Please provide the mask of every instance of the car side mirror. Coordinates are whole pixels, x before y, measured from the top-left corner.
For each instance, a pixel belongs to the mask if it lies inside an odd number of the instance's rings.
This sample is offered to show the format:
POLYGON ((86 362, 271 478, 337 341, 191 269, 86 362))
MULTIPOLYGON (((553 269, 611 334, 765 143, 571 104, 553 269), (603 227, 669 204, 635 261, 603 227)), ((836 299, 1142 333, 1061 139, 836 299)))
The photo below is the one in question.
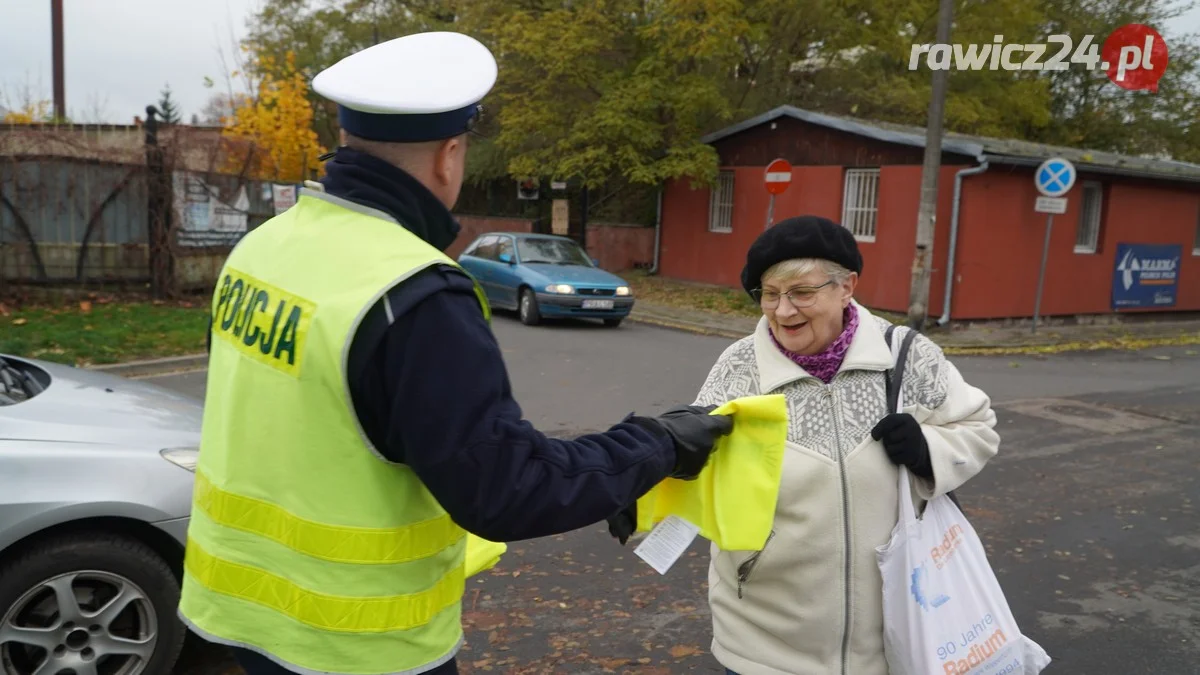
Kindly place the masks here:
POLYGON ((511 254, 507 253, 501 253, 499 256, 499 261, 508 264, 513 264, 513 258, 511 254))
POLYGON ((599 267, 600 265, 600 261, 596 258, 591 258, 591 259, 594 265, 594 266, 599 267))

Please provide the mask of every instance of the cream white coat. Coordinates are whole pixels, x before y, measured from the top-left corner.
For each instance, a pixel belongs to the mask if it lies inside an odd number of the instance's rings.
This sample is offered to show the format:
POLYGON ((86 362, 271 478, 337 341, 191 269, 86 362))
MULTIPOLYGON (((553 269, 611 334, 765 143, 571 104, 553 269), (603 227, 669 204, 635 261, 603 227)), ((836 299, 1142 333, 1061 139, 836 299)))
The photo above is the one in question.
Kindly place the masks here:
MULTIPOLYGON (((885 373, 894 363, 884 336, 888 323, 857 304, 860 324, 838 373, 829 385, 808 374, 773 345, 765 317, 754 333, 729 347, 714 365, 695 403, 701 405, 720 404, 740 396, 785 393, 791 423, 772 537, 761 552, 712 550, 708 588, 714 635, 712 650, 719 663, 741 675, 888 675, 883 652, 881 576, 876 561, 876 548, 886 543, 897 520, 897 468, 889 461, 881 443, 871 439, 870 431, 886 414, 885 373)), ((965 382, 937 345, 920 334, 913 341, 904 375, 903 408, 920 422, 932 456, 934 481, 916 480, 913 485, 919 508, 928 499, 956 488, 975 475, 998 450, 999 440, 988 395, 965 382)), ((902 340, 906 327, 896 327, 892 341, 902 340)))

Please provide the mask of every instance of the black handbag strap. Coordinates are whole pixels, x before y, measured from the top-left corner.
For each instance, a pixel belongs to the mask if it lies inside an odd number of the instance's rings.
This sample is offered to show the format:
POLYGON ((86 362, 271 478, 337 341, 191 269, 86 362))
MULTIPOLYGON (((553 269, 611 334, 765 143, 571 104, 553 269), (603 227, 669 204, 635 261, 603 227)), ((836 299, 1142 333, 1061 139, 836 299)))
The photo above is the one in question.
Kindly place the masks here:
MULTIPOLYGON (((910 329, 906 331, 893 367, 887 371, 887 392, 888 414, 896 412, 902 385, 904 371, 909 351, 916 332, 910 329)), ((890 325, 885 332, 885 339, 889 348, 892 349, 892 336, 896 326, 890 325)))
MULTIPOLYGON (((887 388, 888 414, 898 412, 897 408, 902 385, 904 369, 911 344, 917 332, 909 328, 906 332, 893 368, 887 371, 887 388)), ((892 346, 892 336, 896 326, 890 325, 884 334, 889 350, 892 346)), ((962 507, 954 491, 949 491, 947 495, 959 510, 962 511, 962 507)))

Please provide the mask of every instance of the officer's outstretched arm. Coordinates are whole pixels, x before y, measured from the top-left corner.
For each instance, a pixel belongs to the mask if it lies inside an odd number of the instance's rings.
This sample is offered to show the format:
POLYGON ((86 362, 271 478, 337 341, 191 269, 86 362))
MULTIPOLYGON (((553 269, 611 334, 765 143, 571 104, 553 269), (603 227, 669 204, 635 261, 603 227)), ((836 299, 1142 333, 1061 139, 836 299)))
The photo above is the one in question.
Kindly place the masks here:
POLYGON ((568 440, 550 439, 523 419, 520 405, 514 400, 499 346, 471 294, 444 290, 429 297, 397 319, 388 332, 385 358, 391 409, 387 443, 395 448, 457 523, 469 531, 492 541, 512 541, 566 532, 602 521, 631 503, 667 476, 694 477, 704 466, 715 440, 732 429, 729 419, 700 408, 681 408, 657 418, 631 416, 604 432, 568 440))

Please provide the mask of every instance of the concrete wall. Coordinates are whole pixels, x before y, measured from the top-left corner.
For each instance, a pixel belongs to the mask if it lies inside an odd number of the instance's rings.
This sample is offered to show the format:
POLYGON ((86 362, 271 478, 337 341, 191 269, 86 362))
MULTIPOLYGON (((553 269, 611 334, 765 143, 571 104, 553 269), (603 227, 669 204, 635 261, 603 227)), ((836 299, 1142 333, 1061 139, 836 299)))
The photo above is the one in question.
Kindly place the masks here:
MULTIPOLYGON (((83 283, 143 282, 149 278, 148 247, 144 244, 90 243, 88 247, 84 267, 83 283)), ((198 289, 207 290, 212 287, 228 254, 227 250, 213 249, 184 250, 177 255, 175 262, 175 278, 180 290, 198 289)), ((81 246, 77 244, 44 243, 38 245, 38 252, 46 272, 46 281, 65 283, 78 281, 77 268, 81 246)), ((0 247, 0 271, 7 280, 21 282, 39 279, 36 265, 27 243, 17 243, 0 247)))
MULTIPOLYGON (((84 263, 84 281, 108 281, 142 279, 148 278, 147 245, 134 243, 119 244, 109 243, 90 243, 84 263)), ((39 243, 36 248, 48 281, 69 281, 77 279, 77 274, 81 245, 68 243, 39 243)), ((0 249, 0 270, 6 279, 16 281, 39 280, 39 272, 37 262, 29 244, 23 241, 5 243, 0 249)))
POLYGON ((631 225, 597 223, 588 225, 587 248, 589 254, 600 261, 600 267, 606 271, 617 272, 639 268, 648 268, 653 263, 654 228, 631 225))

